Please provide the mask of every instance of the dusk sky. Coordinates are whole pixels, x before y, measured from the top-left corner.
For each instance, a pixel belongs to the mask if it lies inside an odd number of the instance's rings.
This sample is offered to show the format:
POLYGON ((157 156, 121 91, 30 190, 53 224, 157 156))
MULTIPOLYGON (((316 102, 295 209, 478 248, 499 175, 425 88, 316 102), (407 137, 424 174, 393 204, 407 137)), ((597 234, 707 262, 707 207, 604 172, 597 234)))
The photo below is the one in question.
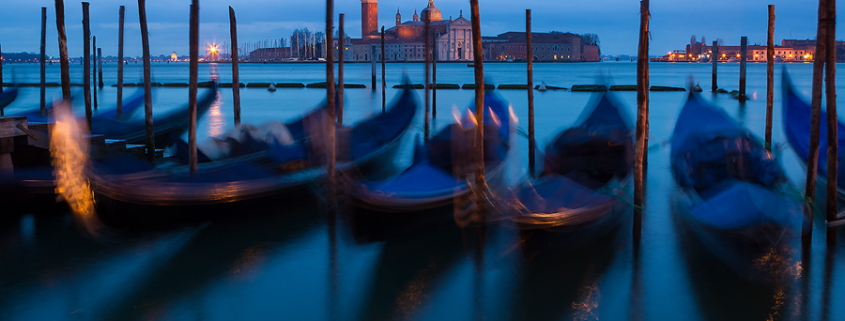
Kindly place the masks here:
MULTIPOLYGON (((712 0, 708 1, 652 1, 652 31, 651 55, 659 55, 675 49, 683 49, 693 35, 706 37, 708 43, 717 38, 724 39, 726 45, 738 44, 741 36, 749 36, 749 44, 766 43, 767 4, 776 4, 776 43, 784 38, 815 39, 816 27, 817 1, 712 0)), ((483 35, 492 36, 509 31, 523 31, 525 27, 525 8, 533 10, 533 28, 535 32, 560 31, 599 34, 602 54, 636 54, 639 17, 639 0, 554 1, 542 0, 479 0, 483 35)), ((237 1, 225 0, 201 0, 200 5, 201 43, 228 43, 228 6, 232 5, 237 13, 239 42, 256 42, 260 40, 288 37, 294 28, 325 29, 324 1, 262 0, 237 1)), ((40 6, 48 7, 47 54, 58 57, 54 2, 41 0, 24 1, 5 0, 0 14, 0 43, 4 52, 38 52, 40 37, 40 6)), ((190 1, 148 0, 147 7, 152 55, 176 53, 183 55, 188 54, 188 26, 190 1)), ((91 28, 106 56, 117 54, 118 8, 122 2, 126 7, 125 56, 141 56, 140 28, 136 1, 91 0, 90 4, 91 28)), ((65 1, 65 14, 70 56, 82 56, 82 7, 79 1, 65 1)), ((394 26, 394 16, 398 7, 403 16, 403 21, 411 19, 415 9, 420 10, 426 6, 427 0, 380 0, 379 5, 380 25, 394 26)), ((336 0, 335 13, 345 13, 347 34, 356 38, 360 36, 360 0, 336 0)), ((469 19, 469 1, 451 1, 440 0, 434 2, 445 18, 458 16, 461 9, 469 19)), ((841 22, 837 27, 838 35, 844 31, 841 22)))

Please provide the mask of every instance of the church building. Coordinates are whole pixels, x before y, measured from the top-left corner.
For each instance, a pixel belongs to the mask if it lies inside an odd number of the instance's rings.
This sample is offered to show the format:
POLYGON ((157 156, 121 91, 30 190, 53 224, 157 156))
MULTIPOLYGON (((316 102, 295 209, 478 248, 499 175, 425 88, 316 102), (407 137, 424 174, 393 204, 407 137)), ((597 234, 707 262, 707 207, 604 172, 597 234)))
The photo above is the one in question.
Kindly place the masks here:
MULTIPOLYGON (((401 13, 398 9, 395 16, 395 25, 385 30, 385 55, 387 61, 424 61, 424 40, 425 18, 429 16, 432 39, 435 46, 436 54, 433 58, 439 61, 469 61, 473 59, 471 25, 469 20, 460 12, 457 18, 443 19, 441 11, 435 7, 433 0, 429 0, 427 6, 419 14, 415 11, 411 20, 403 22, 401 13)), ((378 25, 378 16, 377 0, 362 0, 362 39, 350 39, 352 46, 352 61, 362 61, 381 60, 381 37, 378 25)))

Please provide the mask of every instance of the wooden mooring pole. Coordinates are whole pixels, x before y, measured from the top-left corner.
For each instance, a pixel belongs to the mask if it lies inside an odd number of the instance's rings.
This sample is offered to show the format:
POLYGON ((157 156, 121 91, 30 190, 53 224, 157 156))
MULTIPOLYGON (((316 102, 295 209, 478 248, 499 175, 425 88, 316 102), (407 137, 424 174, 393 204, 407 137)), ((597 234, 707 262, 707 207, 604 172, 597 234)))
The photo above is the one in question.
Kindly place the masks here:
POLYGON ((238 67, 239 59, 239 54, 237 45, 237 25, 235 12, 233 8, 229 6, 230 31, 231 45, 232 76, 233 80, 232 84, 233 94, 234 122, 236 126, 240 124, 241 120, 240 109, 240 95, 239 71, 238 67))
POLYGON ((836 227, 832 225, 837 219, 837 189, 838 167, 838 124, 835 81, 836 71, 836 58, 837 48, 835 39, 836 35, 835 27, 837 14, 835 10, 836 6, 836 0, 826 0, 827 33, 825 38, 827 50, 825 53, 825 84, 826 100, 827 122, 827 179, 826 218, 828 223, 827 228, 827 239, 829 247, 834 246, 836 241, 836 227))
POLYGON ((822 90, 822 86, 825 58, 827 39, 827 25, 825 0, 819 0, 816 55, 814 58, 811 95, 811 129, 808 153, 807 174, 805 189, 806 211, 807 211, 802 228, 802 245, 807 247, 811 245, 812 231, 816 193, 815 188, 817 176, 820 133, 820 127, 822 90))
POLYGON ((432 115, 432 119, 436 118, 437 94, 437 68, 438 52, 438 48, 437 41, 438 35, 435 34, 432 38, 431 47, 432 51, 431 55, 432 67, 432 115))
MULTIPOLYGON (((93 44, 92 43, 93 57, 92 66, 93 70, 92 75, 94 79, 92 85, 96 88, 97 80, 97 70, 98 66, 97 65, 98 57, 97 53, 96 36, 92 36, 92 40, 93 44)), ((98 109, 98 98, 97 96, 98 94, 96 89, 93 92, 93 109, 96 110, 98 109)))
MULTIPOLYGON (((196 125, 197 119, 197 103, 198 69, 198 59, 199 17, 199 5, 198 0, 192 0, 190 7, 190 25, 189 30, 190 34, 189 39, 190 52, 189 71, 189 144, 190 172, 192 176, 196 176, 198 163, 197 154, 197 129, 196 125)), ((233 82, 233 87, 237 86, 233 82)))
MULTIPOLYGON (((324 125, 326 129, 328 162, 327 163, 328 196, 330 211, 329 224, 332 228, 335 222, 334 207, 335 209, 336 185, 335 171, 336 159, 336 112, 334 68, 334 50, 327 50, 326 69, 326 90, 329 115, 325 121, 324 125)), ((325 32, 327 44, 334 44, 334 28, 333 24, 334 10, 334 0, 326 0, 326 25, 325 32)))
POLYGON ((649 68, 648 62, 649 42, 648 36, 650 15, 649 0, 641 0, 640 23, 637 68, 637 106, 638 108, 636 130, 636 140, 634 166, 634 214, 633 235, 635 242, 639 243, 642 227, 642 217, 644 209, 644 178, 645 156, 648 112, 649 68))
POLYGON ((479 215, 482 221, 486 221, 486 192, 487 188, 485 178, 484 149, 484 96, 485 92, 483 68, 483 51, 482 46, 480 16, 478 0, 470 0, 471 12, 471 21, 473 48, 474 69, 475 91, 475 114, 477 122, 475 140, 476 154, 475 158, 476 162, 475 182, 476 206, 479 215))
POLYGON ((155 157, 155 146, 153 120, 153 110, 151 92, 151 74, 150 72, 151 66, 148 31, 147 24, 145 4, 145 0, 138 0, 140 28, 141 32, 143 57, 144 91, 145 89, 145 116, 146 142, 147 157, 151 160, 155 157))
POLYGON ((98 46, 97 51, 97 57, 98 77, 98 88, 102 89, 104 87, 103 76, 103 69, 102 65, 103 61, 102 52, 102 48, 98 46))
POLYGON ((534 133, 534 101, 533 68, 533 56, 532 31, 531 26, 532 20, 531 13, 531 9, 526 9, 526 31, 527 55, 527 83, 528 105, 528 124, 529 172, 530 175, 534 175, 536 169, 535 166, 535 147, 536 149, 534 133))
MULTIPOLYGON (((344 95, 344 58, 343 51, 345 47, 344 26, 345 15, 341 13, 339 16, 339 37, 338 42, 339 46, 338 61, 338 81, 337 96, 338 110, 337 123, 341 125, 343 121, 344 95)), ((373 87, 375 90, 375 83, 373 83, 373 87)), ((372 54, 375 55, 375 52, 372 54)))
POLYGON ((47 8, 42 6, 41 11, 41 35, 40 58, 39 60, 40 64, 40 112, 42 117, 46 116, 46 47, 46 30, 47 8))
POLYGON ((430 65, 430 35, 431 30, 430 27, 430 11, 428 10, 423 11, 424 17, 424 42, 423 46, 424 58, 424 78, 425 82, 424 87, 424 137, 426 141, 429 139, 430 133, 430 86, 431 82, 430 65))
POLYGON ((377 91, 376 90, 376 53, 375 46, 371 44, 370 49, 371 57, 371 87, 373 92, 377 91))
POLYGON ((739 86, 739 99, 742 103, 747 99, 746 92, 746 80, 747 58, 747 36, 741 37, 740 56, 740 63, 739 86))
POLYGON ((123 70, 124 66, 123 59, 124 61, 123 53, 124 31, 124 24, 125 6, 119 6, 119 26, 118 49, 117 83, 117 107, 116 111, 118 120, 122 117, 122 104, 123 82, 123 70))
POLYGON ((711 91, 716 92, 718 88, 717 83, 717 69, 719 54, 718 50, 719 50, 717 41, 713 41, 711 49, 712 74, 712 78, 711 91))
POLYGON ((65 19, 64 10, 64 5, 63 0, 55 0, 56 20, 58 38, 58 44, 60 57, 61 77, 61 81, 63 100, 67 102, 71 101, 70 79, 69 66, 69 61, 67 49, 67 41, 64 17, 65 19))
POLYGON ((768 26, 767 49, 767 94, 766 117, 765 140, 765 146, 768 151, 771 152, 772 138, 772 118, 773 108, 774 86, 774 33, 775 11, 775 5, 768 5, 768 26))
POLYGON ((83 14, 84 53, 84 68, 83 75, 84 97, 86 121, 86 127, 89 133, 91 132, 92 115, 91 94, 91 37, 89 25, 89 2, 82 2, 83 14))
POLYGON ((382 92, 382 112, 384 113, 386 110, 386 66, 385 43, 385 35, 384 31, 386 27, 382 26, 381 31, 381 58, 382 56, 381 64, 382 70, 381 68, 382 92))

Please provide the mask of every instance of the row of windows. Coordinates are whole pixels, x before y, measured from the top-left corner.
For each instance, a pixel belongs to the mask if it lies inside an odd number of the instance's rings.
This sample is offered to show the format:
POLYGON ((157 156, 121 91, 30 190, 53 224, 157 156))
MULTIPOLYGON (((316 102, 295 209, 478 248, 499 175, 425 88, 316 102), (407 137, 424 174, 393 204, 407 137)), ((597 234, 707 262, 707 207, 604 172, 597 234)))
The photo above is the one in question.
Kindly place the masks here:
MULTIPOLYGON (((536 51, 559 51, 560 49, 557 45, 553 45, 551 46, 533 46, 533 50, 536 51)), ((502 47, 501 45, 501 50, 526 50, 526 46, 507 46, 503 45, 502 47)), ((567 51, 571 51, 571 47, 566 47, 565 50, 567 51)))

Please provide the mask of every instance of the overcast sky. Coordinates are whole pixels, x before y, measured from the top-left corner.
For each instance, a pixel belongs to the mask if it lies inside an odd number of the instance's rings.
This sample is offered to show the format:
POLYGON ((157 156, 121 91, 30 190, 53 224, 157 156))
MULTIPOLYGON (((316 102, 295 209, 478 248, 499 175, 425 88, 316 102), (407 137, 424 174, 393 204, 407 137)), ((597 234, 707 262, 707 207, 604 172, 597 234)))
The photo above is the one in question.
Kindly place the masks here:
MULTIPOLYGON (((767 4, 776 4, 776 43, 784 38, 815 39, 817 10, 817 2, 809 0, 707 0, 703 1, 652 1, 651 55, 659 55, 675 49, 683 49, 692 35, 705 36, 708 42, 722 37, 727 45, 738 44, 740 36, 748 36, 750 44, 766 42, 767 18, 767 4)), ((600 36, 602 54, 636 54, 639 19, 639 0, 479 0, 483 35, 490 36, 509 31, 523 31, 525 27, 525 8, 533 10, 533 28, 536 33, 555 30, 577 33, 594 33, 600 36)), ((294 28, 325 29, 325 6, 322 1, 266 0, 200 0, 200 44, 229 42, 228 6, 232 5, 237 13, 239 42, 254 42, 259 40, 287 37, 294 28)), ((4 52, 38 52, 40 43, 40 7, 47 6, 47 55, 58 56, 54 1, 36 0, 3 0, 0 16, 0 43, 4 52)), ((147 0, 147 9, 152 55, 168 54, 174 51, 181 55, 188 54, 189 0, 147 0)), ((118 12, 120 4, 126 5, 125 56, 141 56, 141 45, 137 1, 90 0, 91 29, 106 56, 117 54, 118 12)), ((65 1, 65 15, 70 56, 82 56, 82 2, 65 1)), ((426 6, 428 0, 380 0, 379 20, 381 25, 392 26, 397 8, 402 12, 403 20, 410 20, 415 9, 420 10, 426 6)), ((335 0, 335 13, 346 13, 347 34, 360 38, 360 0, 335 0)), ((469 0, 438 0, 434 3, 441 11, 444 19, 458 16, 461 10, 469 18, 469 0)), ((837 34, 845 30, 841 23, 837 27, 837 34)))

